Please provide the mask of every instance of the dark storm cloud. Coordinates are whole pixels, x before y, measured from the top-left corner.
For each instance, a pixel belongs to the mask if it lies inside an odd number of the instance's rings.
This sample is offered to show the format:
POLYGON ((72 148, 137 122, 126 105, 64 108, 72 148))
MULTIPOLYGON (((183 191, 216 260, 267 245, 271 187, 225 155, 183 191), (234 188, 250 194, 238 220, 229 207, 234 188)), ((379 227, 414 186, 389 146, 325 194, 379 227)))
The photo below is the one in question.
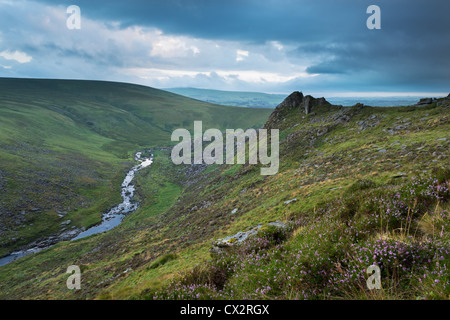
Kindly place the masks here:
MULTIPOLYGON (((110 42, 105 41, 100 48, 86 46, 80 47, 45 41, 28 44, 16 44, 16 49, 35 54, 37 59, 48 48, 56 56, 77 59, 97 65, 121 67, 158 67, 162 69, 181 68, 201 71, 234 70, 256 70, 273 72, 280 65, 279 74, 286 73, 290 66, 293 71, 321 75, 317 77, 301 77, 281 83, 279 88, 287 91, 294 86, 302 86, 325 90, 329 88, 347 90, 437 90, 448 91, 450 87, 450 59, 450 18, 450 0, 310 0, 173 0, 131 1, 115 0, 103 1, 81 0, 42 0, 36 2, 63 9, 72 4, 80 6, 83 17, 95 22, 100 22, 111 30, 126 30, 130 27, 146 27, 161 30, 164 35, 189 37, 189 41, 180 50, 189 51, 194 39, 217 41, 231 41, 235 47, 220 55, 204 42, 195 44, 202 54, 181 57, 177 60, 170 58, 165 52, 152 54, 150 60, 145 60, 149 50, 164 49, 167 44, 163 41, 160 47, 133 44, 125 50, 122 42, 117 39, 110 42), (378 5, 381 9, 381 30, 369 30, 366 26, 367 15, 366 10, 369 5, 378 5), (240 65, 232 65, 227 58, 240 49, 251 52, 240 65), (268 44, 273 40, 284 46, 281 54, 271 52, 268 44), (205 52, 209 52, 209 59, 204 59, 205 52), (135 57, 131 56, 130 52, 136 52, 135 57)), ((5 40, 9 37, 7 29, 17 17, 2 16, 1 28, 5 40)), ((218 85, 225 83, 223 79, 200 73, 193 81, 207 77, 218 85)), ((96 30, 88 30, 93 37, 96 30)), ((252 89, 257 89, 258 85, 252 83, 252 89)))
MULTIPOLYGON (((331 33, 345 33, 353 28, 357 28, 364 19, 366 5, 362 4, 366 1, 335 1, 330 0, 320 1, 264 0, 181 0, 125 1, 121 0, 101 1, 78 0, 76 1, 63 1, 59 3, 63 5, 76 4, 81 8, 83 15, 93 19, 113 20, 119 22, 122 27, 126 27, 134 25, 156 27, 172 34, 181 34, 204 38, 217 39, 255 41, 280 40, 306 41, 318 37, 329 37, 331 33)), ((55 5, 55 1, 40 1, 55 5)))
POLYGON ((190 35, 204 38, 255 41, 278 40, 306 41, 319 39, 324 40, 342 37, 351 39, 356 35, 365 35, 366 10, 369 5, 376 4, 382 8, 383 27, 393 38, 398 33, 414 34, 419 37, 448 33, 450 23, 448 17, 450 2, 446 0, 335 0, 308 1, 278 0, 145 0, 117 0, 101 1, 81 0, 59 1, 40 1, 53 5, 65 5, 76 4, 80 6, 84 15, 90 18, 117 21, 124 27, 133 25, 158 27, 169 33, 190 35))

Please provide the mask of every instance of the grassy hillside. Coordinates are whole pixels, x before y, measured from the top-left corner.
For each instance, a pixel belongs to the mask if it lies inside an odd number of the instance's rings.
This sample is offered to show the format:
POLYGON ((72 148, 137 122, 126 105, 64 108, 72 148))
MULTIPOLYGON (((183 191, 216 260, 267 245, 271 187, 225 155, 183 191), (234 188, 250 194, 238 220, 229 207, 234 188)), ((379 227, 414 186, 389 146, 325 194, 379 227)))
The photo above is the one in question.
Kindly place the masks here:
POLYGON ((131 84, 89 81, 19 79, 0 78, 0 256, 38 239, 67 229, 87 227, 100 221, 102 213, 120 201, 120 184, 127 170, 133 165, 132 153, 150 146, 171 145, 170 136, 173 130, 180 127, 191 128, 194 120, 202 120, 208 126, 222 129, 231 127, 244 128, 261 126, 269 114, 268 110, 250 110, 241 108, 220 106, 198 101, 160 90, 131 84), (63 227, 61 223, 69 220, 70 224, 63 227))
POLYGON ((259 165, 174 166, 169 159, 169 150, 156 151, 155 164, 136 178, 142 206, 118 227, 109 232, 72 242, 62 242, 54 247, 5 266, 0 274, 0 298, 127 299, 230 299, 365 299, 369 298, 408 299, 448 299, 450 279, 449 168, 449 132, 450 102, 441 100, 436 103, 420 107, 374 108, 359 105, 349 108, 331 106, 315 108, 308 116, 298 107, 289 106, 276 110, 266 123, 266 128, 280 128, 280 170, 276 176, 261 176, 259 165), (264 226, 257 235, 238 246, 231 246, 216 253, 210 252, 211 242, 274 220, 283 221, 287 227, 283 229, 264 226), (83 290, 71 291, 65 287, 67 265, 81 265, 83 290), (365 269, 375 263, 381 268, 382 290, 367 290, 365 269))

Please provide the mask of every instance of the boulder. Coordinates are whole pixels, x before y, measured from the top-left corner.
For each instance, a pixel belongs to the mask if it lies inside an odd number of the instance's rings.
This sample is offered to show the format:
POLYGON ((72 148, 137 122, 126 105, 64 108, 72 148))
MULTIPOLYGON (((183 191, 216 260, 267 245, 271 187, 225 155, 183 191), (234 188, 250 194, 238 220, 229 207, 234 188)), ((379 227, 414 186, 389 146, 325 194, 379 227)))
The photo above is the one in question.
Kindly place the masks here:
POLYGON ((304 99, 301 106, 304 111, 304 112, 306 115, 310 113, 312 109, 311 99, 312 97, 308 95, 304 99))
POLYGON ((63 222, 59 225, 64 226, 69 225, 71 222, 71 220, 67 220, 63 222))
POLYGON ((278 228, 286 228, 286 226, 283 222, 277 221, 273 221, 275 222, 271 222, 264 224, 260 224, 254 227, 250 227, 245 231, 241 231, 233 235, 220 239, 216 240, 212 242, 212 246, 210 250, 212 252, 218 253, 223 248, 231 247, 242 243, 249 237, 257 234, 260 229, 269 226, 274 226, 278 228))
POLYGON ((418 105, 427 105, 433 103, 433 99, 431 98, 423 98, 422 100, 421 98, 417 104, 418 105))

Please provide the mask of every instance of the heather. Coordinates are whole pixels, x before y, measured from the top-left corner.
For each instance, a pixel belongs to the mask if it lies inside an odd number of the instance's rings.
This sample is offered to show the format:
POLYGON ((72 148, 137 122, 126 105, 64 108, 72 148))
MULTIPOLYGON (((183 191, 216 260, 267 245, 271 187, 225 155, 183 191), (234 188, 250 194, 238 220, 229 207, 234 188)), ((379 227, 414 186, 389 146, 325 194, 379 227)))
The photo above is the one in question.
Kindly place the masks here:
POLYGON ((262 231, 242 244, 211 255, 210 260, 179 276, 166 288, 157 292, 147 292, 145 297, 156 299, 409 299, 448 298, 450 293, 450 273, 448 269, 450 260, 449 214, 448 210, 449 190, 449 180, 432 177, 415 177, 402 184, 392 184, 378 187, 372 183, 369 188, 356 188, 360 191, 355 194, 355 186, 349 188, 353 195, 348 194, 311 212, 295 213, 289 218, 288 227, 282 230, 275 228, 262 231), (371 265, 380 266, 382 289, 368 290, 366 283, 368 277, 366 270, 371 265))
MULTIPOLYGON (((142 170, 135 176, 136 198, 140 207, 124 219, 123 223, 108 232, 73 241, 61 242, 51 248, 20 259, 2 267, 0 274, 0 298, 34 299, 448 299, 449 193, 449 170, 448 166, 450 99, 440 99, 428 105, 386 108, 358 105, 347 107, 330 105, 323 99, 303 96, 302 101, 290 101, 303 95, 295 93, 276 108, 265 124, 264 129, 279 129, 280 172, 272 176, 261 176, 261 165, 240 164, 228 165, 175 165, 171 160, 171 148, 165 145, 150 149, 155 161, 148 170, 142 170), (82 272, 82 290, 72 291, 66 288, 66 270, 68 265, 79 265, 82 272), (367 269, 374 266, 380 268, 380 289, 369 290, 367 269), (241 236, 251 231, 253 235, 241 243, 241 236), (229 239, 228 244, 223 245, 222 239, 229 239)), ((118 172, 112 186, 117 186, 124 178, 118 172)), ((56 212, 48 217, 60 219, 56 212)), ((31 224, 24 231, 33 230, 31 224)))

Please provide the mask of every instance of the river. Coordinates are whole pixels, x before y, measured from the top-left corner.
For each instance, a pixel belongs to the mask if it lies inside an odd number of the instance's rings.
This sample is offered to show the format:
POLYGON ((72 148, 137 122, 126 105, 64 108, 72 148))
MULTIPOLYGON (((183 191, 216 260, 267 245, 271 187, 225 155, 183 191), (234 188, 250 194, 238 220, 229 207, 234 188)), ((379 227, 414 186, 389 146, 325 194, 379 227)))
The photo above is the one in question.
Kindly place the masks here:
MULTIPOLYGON (((135 187, 131 183, 134 178, 136 172, 150 166, 153 162, 153 154, 148 158, 142 157, 142 152, 137 152, 134 158, 139 164, 130 169, 121 185, 121 191, 122 203, 114 207, 108 212, 103 214, 102 221, 99 225, 94 226, 78 234, 73 236, 72 241, 80 239, 91 235, 108 231, 119 225, 123 221, 124 217, 134 211, 138 208, 138 203, 133 201, 135 191, 135 187)), ((34 247, 24 250, 17 251, 1 258, 0 259, 0 266, 5 265, 19 258, 48 248, 60 241, 57 241, 48 246, 40 247, 34 247)))

